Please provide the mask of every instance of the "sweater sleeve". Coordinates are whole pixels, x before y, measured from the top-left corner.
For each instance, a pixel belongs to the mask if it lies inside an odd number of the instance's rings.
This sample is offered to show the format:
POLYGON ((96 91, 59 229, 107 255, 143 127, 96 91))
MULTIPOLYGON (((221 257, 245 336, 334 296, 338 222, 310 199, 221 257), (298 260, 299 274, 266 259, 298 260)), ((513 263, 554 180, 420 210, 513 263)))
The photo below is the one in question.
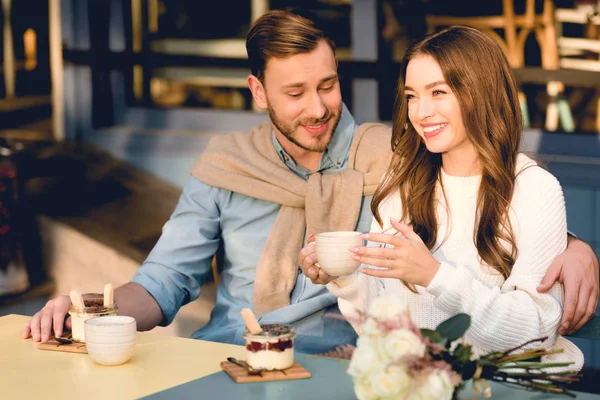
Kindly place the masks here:
POLYGON ((464 266, 442 263, 438 272, 426 290, 435 297, 434 303, 436 307, 452 315, 463 312, 472 316, 472 323, 467 335, 467 340, 477 347, 493 350, 505 350, 519 345, 531 339, 548 337, 544 345, 555 343, 562 313, 563 297, 562 285, 556 283, 548 293, 538 293, 536 289, 554 258, 565 250, 567 237, 565 204, 562 190, 559 183, 552 175, 538 167, 531 167, 518 174, 511 206, 511 222, 518 251, 517 259, 508 278, 500 287, 490 287, 480 281, 472 270, 464 266))
POLYGON ((382 295, 384 290, 381 280, 356 271, 353 275, 339 278, 327 284, 329 291, 338 297, 338 305, 342 314, 350 323, 358 334, 362 334, 362 330, 356 319, 357 311, 364 312, 368 310, 369 305, 378 297, 382 295))
MULTIPOLYGON (((358 334, 362 333, 360 326, 354 322, 357 311, 367 311, 369 306, 374 299, 384 294, 384 279, 374 277, 361 273, 357 270, 354 274, 347 276, 338 278, 327 284, 328 290, 333 294, 338 297, 338 305, 342 313, 351 324, 358 334)), ((392 216, 397 217, 396 210, 399 206, 389 199, 380 205, 380 212, 385 222, 392 216)), ((380 227, 378 222, 373 217, 370 232, 380 232, 389 227, 389 223, 384 222, 384 228, 380 227)), ((369 242, 366 246, 375 246, 376 244, 369 242)), ((358 268, 369 267, 363 264, 358 268)))

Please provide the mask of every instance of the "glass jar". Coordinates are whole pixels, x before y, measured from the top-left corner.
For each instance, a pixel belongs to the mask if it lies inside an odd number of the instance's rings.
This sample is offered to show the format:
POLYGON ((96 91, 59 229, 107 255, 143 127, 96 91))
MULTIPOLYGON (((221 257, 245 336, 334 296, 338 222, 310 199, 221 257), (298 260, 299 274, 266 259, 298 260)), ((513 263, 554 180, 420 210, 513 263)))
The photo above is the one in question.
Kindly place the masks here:
POLYGON ((116 303, 113 303, 110 307, 105 307, 103 303, 103 295, 97 294, 88 294, 84 295, 83 294, 85 307, 84 308, 80 308, 73 306, 69 309, 69 314, 71 315, 72 331, 72 340, 81 343, 85 343, 84 324, 86 320, 103 316, 109 316, 116 315, 118 310, 116 303))
POLYGON ((243 336, 246 341, 246 361, 253 369, 274 370, 281 370, 289 368, 294 365, 294 342, 296 334, 292 326, 283 324, 261 324, 262 331, 258 336, 246 331, 243 336))

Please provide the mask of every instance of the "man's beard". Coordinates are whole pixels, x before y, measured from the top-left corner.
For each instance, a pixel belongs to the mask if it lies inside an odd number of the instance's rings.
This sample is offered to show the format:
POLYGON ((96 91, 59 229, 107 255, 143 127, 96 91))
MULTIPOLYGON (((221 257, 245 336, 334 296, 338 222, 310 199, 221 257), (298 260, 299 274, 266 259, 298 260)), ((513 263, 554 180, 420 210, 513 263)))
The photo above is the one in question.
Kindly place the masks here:
MULTIPOLYGON (((318 119, 303 120, 297 123, 292 126, 284 124, 277 116, 272 106, 268 103, 268 107, 267 109, 271 120, 273 124, 277 129, 280 132, 291 142, 300 148, 307 151, 322 153, 326 150, 330 142, 341 119, 342 104, 336 114, 332 112, 327 108, 324 116, 318 119), (302 125, 312 125, 322 123, 326 123, 329 122, 333 122, 331 134, 325 143, 318 143, 312 146, 302 144, 296 136, 296 128, 302 125)), ((322 134, 326 135, 327 133, 322 134)))

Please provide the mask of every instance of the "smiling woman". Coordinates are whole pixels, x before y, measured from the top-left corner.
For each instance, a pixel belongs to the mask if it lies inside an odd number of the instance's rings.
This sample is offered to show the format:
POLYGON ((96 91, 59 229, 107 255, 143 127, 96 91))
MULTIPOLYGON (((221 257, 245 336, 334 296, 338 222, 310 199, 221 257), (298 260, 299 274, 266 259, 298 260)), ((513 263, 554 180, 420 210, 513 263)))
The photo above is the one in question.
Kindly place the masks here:
MULTIPOLYGON (((339 297, 340 309, 360 333, 360 314, 384 294, 397 294, 409 307, 412 318, 418 328, 433 329, 448 317, 461 313, 469 314, 474 321, 463 339, 473 347, 475 355, 514 348, 526 341, 544 338, 543 348, 562 350, 544 357, 547 362, 574 362, 570 369, 582 369, 584 355, 573 343, 558 334, 563 305, 563 287, 557 283, 546 293, 538 293, 537 286, 554 260, 567 246, 565 202, 557 179, 519 151, 522 123, 516 83, 503 51, 489 36, 473 28, 455 26, 426 37, 409 48, 402 62, 391 142, 394 156, 387 173, 374 195, 371 206, 374 217, 370 233, 362 236, 372 243, 351 248, 355 259, 364 265, 353 276, 323 277, 330 291, 339 297), (384 233, 391 227, 401 234, 384 233)), ((304 268, 312 261, 301 260, 304 268)))

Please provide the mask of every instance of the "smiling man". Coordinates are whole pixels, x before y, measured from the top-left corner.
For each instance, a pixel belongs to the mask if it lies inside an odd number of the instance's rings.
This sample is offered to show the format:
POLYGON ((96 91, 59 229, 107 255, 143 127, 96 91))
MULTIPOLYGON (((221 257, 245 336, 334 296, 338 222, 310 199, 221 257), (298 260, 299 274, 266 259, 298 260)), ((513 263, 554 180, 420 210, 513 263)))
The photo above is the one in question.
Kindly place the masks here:
MULTIPOLYGON (((327 315, 339 312, 336 298, 320 285, 313 285, 298 267, 297 254, 309 234, 329 230, 368 230, 372 217, 369 206, 371 196, 387 166, 390 153, 391 130, 383 124, 357 125, 342 101, 333 43, 313 18, 300 11, 273 10, 258 19, 248 34, 246 45, 252 73, 247 80, 257 106, 268 112, 269 119, 248 132, 236 132, 215 137, 194 165, 181 197, 157 244, 130 283, 115 290, 115 297, 120 313, 135 316, 141 330, 171 323, 180 307, 197 298, 202 284, 210 274, 213 255, 221 254, 222 273, 215 306, 208 324, 194 333, 193 338, 242 344, 245 326, 239 311, 246 307, 253 309, 261 323, 292 323, 296 332, 296 350, 309 353, 325 352, 339 345, 355 342, 356 335, 349 323, 327 315)), ((47 340, 52 325, 59 336, 70 300, 64 296, 51 301, 25 328, 25 337, 31 332, 35 340, 47 340)))
MULTIPOLYGON (((192 337, 206 340, 242 344, 245 326, 239 311, 247 307, 253 309, 261 323, 291 323, 297 334, 296 351, 317 354, 347 343, 354 343, 356 336, 351 326, 338 318, 328 318, 329 313, 338 313, 337 300, 324 286, 311 282, 320 279, 309 271, 304 275, 298 265, 298 252, 311 234, 331 230, 349 230, 368 231, 372 220, 369 204, 373 193, 387 167, 391 154, 391 130, 383 124, 357 125, 342 101, 334 45, 314 18, 297 11, 273 10, 258 19, 248 33, 246 45, 252 73, 248 78, 248 84, 257 105, 268 112, 270 118, 248 132, 236 132, 215 137, 196 162, 178 203, 157 244, 131 281, 114 292, 120 314, 135 316, 140 331, 171 323, 180 307, 198 298, 202 284, 210 274, 212 257, 218 253, 222 270, 216 303, 207 325, 195 332, 192 337)), ((52 327, 61 336, 70 300, 66 295, 49 302, 24 328, 24 338, 31 334, 36 341, 49 339, 52 327)), ((592 260, 589 250, 577 251, 580 264, 569 274, 579 289, 592 260)))
POLYGON ((297 333, 296 350, 312 353, 326 351, 337 345, 354 342, 356 336, 348 323, 327 317, 327 312, 338 313, 336 299, 298 272, 297 255, 307 234, 330 230, 365 230, 371 218, 368 205, 372 194, 386 166, 389 155, 390 130, 383 125, 369 123, 358 128, 342 101, 333 44, 315 22, 298 12, 272 11, 259 19, 247 35, 247 48, 252 73, 248 78, 248 85, 259 108, 266 110, 271 118, 249 132, 240 132, 214 138, 193 168, 191 181, 184 190, 184 195, 157 246, 132 281, 146 289, 160 305, 164 318, 155 322, 169 323, 181 305, 198 297, 200 284, 210 269, 210 259, 220 245, 224 248, 222 282, 218 290, 217 303, 209 324, 194 334, 197 338, 242 344, 244 327, 239 311, 245 307, 253 308, 261 323, 292 323, 297 333), (166 295, 163 287, 172 287, 173 294, 166 295))

